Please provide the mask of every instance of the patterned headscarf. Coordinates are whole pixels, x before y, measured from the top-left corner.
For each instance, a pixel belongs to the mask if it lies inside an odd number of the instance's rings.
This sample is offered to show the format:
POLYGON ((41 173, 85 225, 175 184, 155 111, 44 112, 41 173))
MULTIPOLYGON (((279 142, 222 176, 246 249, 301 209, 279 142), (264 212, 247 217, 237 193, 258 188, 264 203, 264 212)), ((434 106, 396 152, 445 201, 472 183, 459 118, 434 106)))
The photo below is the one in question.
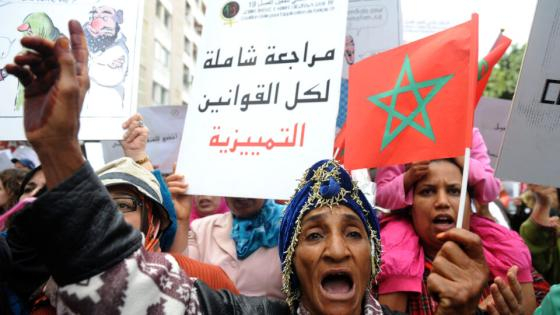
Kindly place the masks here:
POLYGON ((352 181, 350 176, 336 160, 323 160, 318 162, 305 172, 304 176, 285 210, 280 230, 279 253, 282 266, 282 290, 287 296, 287 301, 292 310, 300 297, 299 283, 294 268, 294 256, 302 226, 303 217, 313 209, 324 207, 332 208, 341 205, 348 207, 359 216, 369 235, 371 246, 372 282, 380 270, 381 244, 380 245, 379 225, 375 211, 364 195, 352 181))

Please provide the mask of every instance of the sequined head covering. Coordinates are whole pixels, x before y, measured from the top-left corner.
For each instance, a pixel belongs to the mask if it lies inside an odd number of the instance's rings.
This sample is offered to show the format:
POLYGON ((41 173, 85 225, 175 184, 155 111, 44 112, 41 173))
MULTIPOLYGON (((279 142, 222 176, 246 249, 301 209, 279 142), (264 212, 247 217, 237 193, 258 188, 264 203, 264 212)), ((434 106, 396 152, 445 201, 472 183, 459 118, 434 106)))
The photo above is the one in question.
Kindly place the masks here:
POLYGON ((369 236, 371 246, 372 282, 380 270, 381 246, 380 242, 379 225, 375 211, 364 195, 352 181, 351 177, 336 160, 323 160, 318 162, 306 171, 295 193, 285 210, 280 229, 279 254, 282 266, 282 290, 287 296, 287 301, 291 308, 295 307, 301 296, 298 279, 294 269, 294 258, 301 230, 303 217, 309 212, 317 208, 326 207, 332 208, 341 205, 348 207, 359 216, 369 236))

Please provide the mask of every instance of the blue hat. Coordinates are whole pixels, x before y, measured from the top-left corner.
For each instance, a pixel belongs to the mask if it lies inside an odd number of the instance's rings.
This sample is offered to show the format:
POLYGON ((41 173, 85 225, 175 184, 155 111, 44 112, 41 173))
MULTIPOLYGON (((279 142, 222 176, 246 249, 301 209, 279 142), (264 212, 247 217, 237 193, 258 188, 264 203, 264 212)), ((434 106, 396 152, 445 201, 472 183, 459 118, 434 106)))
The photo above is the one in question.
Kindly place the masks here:
POLYGON ((285 210, 280 229, 279 253, 282 266, 282 290, 287 296, 287 303, 293 308, 300 297, 299 284, 294 269, 294 255, 297 245, 303 217, 311 210, 322 207, 333 207, 341 205, 348 207, 358 215, 368 232, 371 246, 372 281, 380 270, 381 246, 380 242, 379 225, 376 213, 364 195, 353 181, 350 176, 336 160, 323 160, 316 163, 306 171, 295 193, 285 210))
POLYGON ((18 162, 27 168, 31 170, 35 169, 36 166, 35 165, 31 160, 23 158, 20 159, 14 158, 10 161, 14 164, 18 162))

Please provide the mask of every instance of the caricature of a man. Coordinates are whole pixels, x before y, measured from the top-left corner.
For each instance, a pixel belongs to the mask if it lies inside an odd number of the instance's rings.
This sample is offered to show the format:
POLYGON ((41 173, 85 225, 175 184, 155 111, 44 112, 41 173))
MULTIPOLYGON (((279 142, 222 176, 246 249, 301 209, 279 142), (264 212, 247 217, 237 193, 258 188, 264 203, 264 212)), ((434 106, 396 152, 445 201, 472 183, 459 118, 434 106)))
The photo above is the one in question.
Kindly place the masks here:
MULTIPOLYGON (((90 52, 89 71, 91 82, 90 93, 95 93, 102 96, 103 100, 103 104, 120 109, 123 105, 124 93, 124 83, 128 69, 128 62, 129 52, 126 42, 126 38, 122 32, 120 26, 123 22, 123 11, 107 6, 92 7, 89 21, 84 24, 84 29, 90 52)), ((97 103, 93 104, 87 105, 94 108, 87 108, 94 111, 101 110, 102 104, 97 103)))

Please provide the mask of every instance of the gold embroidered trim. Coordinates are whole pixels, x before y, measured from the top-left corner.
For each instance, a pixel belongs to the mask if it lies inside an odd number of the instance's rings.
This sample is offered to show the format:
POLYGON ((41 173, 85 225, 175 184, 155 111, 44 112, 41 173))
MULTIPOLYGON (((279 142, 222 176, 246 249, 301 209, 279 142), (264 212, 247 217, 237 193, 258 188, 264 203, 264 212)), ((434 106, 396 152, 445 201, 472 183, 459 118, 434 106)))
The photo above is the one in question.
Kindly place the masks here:
POLYGON ((310 179, 306 180, 310 170, 306 171, 295 192, 291 199, 292 201, 297 192, 303 188, 308 182, 313 181, 315 182, 311 188, 307 201, 303 206, 297 218, 291 241, 285 253, 286 257, 282 272, 282 290, 287 296, 286 300, 290 308, 293 310, 301 296, 300 288, 294 288, 293 293, 290 287, 291 278, 294 270, 293 262, 296 249, 301 231, 301 222, 304 215, 309 211, 313 209, 325 207, 332 208, 341 204, 347 195, 359 206, 366 219, 367 228, 370 232, 371 254, 371 263, 372 271, 369 291, 373 282, 380 271, 381 261, 381 245, 377 233, 370 224, 367 219, 369 213, 360 199, 358 194, 359 190, 355 182, 352 182, 352 191, 348 191, 342 187, 337 195, 330 198, 323 197, 320 193, 321 184, 332 177, 338 182, 340 182, 340 169, 341 167, 337 161, 330 161, 320 166, 315 172, 310 179), (332 166, 335 166, 330 170, 327 169, 332 166), (310 205, 314 205, 312 209, 310 205))

